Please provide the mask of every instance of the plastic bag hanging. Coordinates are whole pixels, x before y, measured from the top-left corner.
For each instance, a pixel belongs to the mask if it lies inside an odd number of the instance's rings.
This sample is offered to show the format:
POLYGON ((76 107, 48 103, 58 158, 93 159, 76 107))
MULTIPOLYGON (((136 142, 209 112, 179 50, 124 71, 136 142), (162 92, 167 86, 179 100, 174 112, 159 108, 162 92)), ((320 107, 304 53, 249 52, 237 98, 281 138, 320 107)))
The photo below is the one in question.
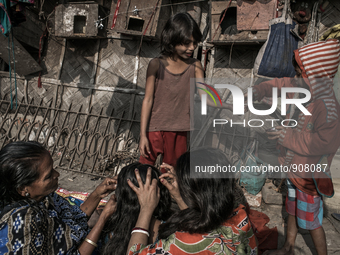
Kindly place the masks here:
POLYGON ((257 141, 255 139, 252 143, 247 146, 247 148, 242 151, 239 161, 236 164, 236 168, 238 172, 241 172, 241 176, 239 181, 240 185, 244 187, 249 193, 254 195, 258 194, 261 190, 265 182, 267 174, 266 172, 262 171, 262 166, 269 166, 255 155, 257 141), (243 171, 242 169, 252 170, 250 171, 243 171), (255 170, 257 171, 252 171, 255 170))

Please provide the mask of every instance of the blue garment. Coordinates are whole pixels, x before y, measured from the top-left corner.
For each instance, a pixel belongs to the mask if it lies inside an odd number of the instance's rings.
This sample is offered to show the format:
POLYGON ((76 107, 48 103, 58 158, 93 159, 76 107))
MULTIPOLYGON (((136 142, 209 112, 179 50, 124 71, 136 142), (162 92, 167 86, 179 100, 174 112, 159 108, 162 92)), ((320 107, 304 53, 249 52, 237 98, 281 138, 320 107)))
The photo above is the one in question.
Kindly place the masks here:
POLYGON ((6 0, 0 0, 0 29, 3 35, 8 36, 9 33, 11 29, 11 24, 7 10, 8 6, 7 8, 6 0))
POLYGON ((87 217, 85 213, 81 211, 77 205, 71 205, 63 198, 55 193, 51 193, 44 201, 39 203, 35 202, 20 201, 13 204, 5 206, 0 213, 0 254, 64 254, 79 254, 77 247, 89 233, 89 229, 87 223, 87 217))
POLYGON ((3 35, 8 36, 11 30, 12 24, 12 23, 9 17, 9 13, 8 11, 11 6, 11 12, 11 16, 13 23, 14 26, 21 22, 25 21, 26 20, 25 15, 25 6, 27 6, 27 4, 34 4, 34 0, 11 0, 10 2, 10 6, 7 6, 7 1, 5 0, 0 0, 0 29, 3 35))

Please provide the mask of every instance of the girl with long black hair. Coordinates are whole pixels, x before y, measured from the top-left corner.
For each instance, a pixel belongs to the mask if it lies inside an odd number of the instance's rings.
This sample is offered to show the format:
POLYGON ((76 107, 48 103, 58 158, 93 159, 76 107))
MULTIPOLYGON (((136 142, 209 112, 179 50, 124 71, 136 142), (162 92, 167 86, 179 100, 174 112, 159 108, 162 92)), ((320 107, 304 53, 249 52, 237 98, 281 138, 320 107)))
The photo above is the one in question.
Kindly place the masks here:
MULTIPOLYGON (((117 210, 112 216, 106 228, 106 232, 109 232, 109 236, 111 237, 104 248, 104 254, 113 254, 120 255, 125 253, 131 236, 130 234, 137 221, 140 210, 140 205, 136 194, 128 185, 126 180, 128 179, 138 187, 138 182, 135 175, 136 168, 138 170, 141 179, 144 183, 146 181, 148 168, 151 168, 151 180, 158 180, 161 174, 158 169, 150 165, 146 165, 139 163, 134 163, 122 168, 118 176, 118 184, 115 193, 117 201, 117 210)), ((170 206, 171 204, 171 199, 169 191, 158 181, 158 184, 161 200, 152 215, 153 216, 149 225, 150 233, 147 243, 150 244, 155 242, 161 222, 167 220, 171 214, 170 206)))
POLYGON ((159 241, 153 245, 146 246, 149 233, 149 224, 153 210, 160 200, 157 181, 148 177, 143 183, 137 170, 136 177, 138 181, 138 189, 133 182, 128 181, 129 186, 136 192, 140 205, 140 212, 127 249, 127 254, 131 255, 138 254, 206 254, 257 254, 257 246, 255 237, 243 205, 241 205, 234 209, 233 182, 232 176, 199 176, 195 170, 195 166, 228 166, 229 162, 223 152, 217 149, 200 149, 185 153, 178 159, 175 170, 164 174, 160 178, 162 184, 167 187, 173 197, 178 204, 181 210, 173 214, 166 223, 162 224, 159 229, 159 241), (173 180, 168 182, 165 178, 169 178, 173 180))

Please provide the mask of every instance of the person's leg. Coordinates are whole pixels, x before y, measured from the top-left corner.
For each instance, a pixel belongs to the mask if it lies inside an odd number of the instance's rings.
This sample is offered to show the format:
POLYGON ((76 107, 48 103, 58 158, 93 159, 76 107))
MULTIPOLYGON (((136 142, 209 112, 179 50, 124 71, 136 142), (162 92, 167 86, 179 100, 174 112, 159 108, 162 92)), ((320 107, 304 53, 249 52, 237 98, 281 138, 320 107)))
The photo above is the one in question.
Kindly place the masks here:
POLYGON ((160 131, 157 131, 153 132, 149 132, 147 133, 147 137, 149 141, 150 153, 147 158, 145 158, 142 156, 140 156, 139 161, 140 163, 145 164, 154 165, 158 155, 159 154, 163 153, 163 139, 162 135, 160 131))
POLYGON ((298 232, 298 228, 296 214, 297 207, 296 206, 296 188, 287 178, 287 185, 288 189, 285 206, 288 213, 289 214, 287 222, 287 231, 286 240, 284 246, 280 249, 279 250, 267 251, 263 253, 265 255, 270 254, 281 255, 285 255, 294 254, 294 249, 296 237, 298 232))
POLYGON ((278 255, 292 255, 294 254, 294 250, 295 242, 298 231, 296 216, 292 215, 289 214, 287 224, 287 233, 286 240, 284 245, 281 249, 277 250, 273 250, 264 252, 263 255, 273 254, 278 255))
POLYGON ((173 166, 175 166, 177 159, 183 154, 187 151, 187 132, 161 132, 163 133, 164 145, 164 153, 163 162, 173 166))
POLYGON ((317 254, 320 255, 327 255, 327 249, 326 238, 324 230, 322 226, 320 228, 312 230, 310 230, 310 233, 312 237, 314 245, 317 251, 317 254))
POLYGON ((297 220, 295 215, 290 215, 288 216, 287 227, 287 234, 286 241, 284 247, 283 247, 286 252, 288 252, 288 254, 294 254, 294 250, 295 242, 298 231, 297 220))
POLYGON ((309 230, 315 247, 318 255, 328 254, 327 253, 326 237, 324 230, 322 226, 323 214, 323 201, 321 196, 315 196, 307 194, 297 189, 297 207, 298 211, 297 215, 298 223, 297 221, 299 227, 309 230))

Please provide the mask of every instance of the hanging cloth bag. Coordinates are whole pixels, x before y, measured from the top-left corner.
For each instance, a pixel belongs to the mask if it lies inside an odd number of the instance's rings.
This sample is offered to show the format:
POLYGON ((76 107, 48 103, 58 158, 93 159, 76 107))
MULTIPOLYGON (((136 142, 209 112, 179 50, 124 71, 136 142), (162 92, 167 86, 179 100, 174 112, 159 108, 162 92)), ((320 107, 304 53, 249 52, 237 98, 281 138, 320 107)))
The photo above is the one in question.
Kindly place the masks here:
POLYGON ((254 67, 255 73, 262 76, 282 78, 283 77, 295 77, 295 70, 292 63, 293 53, 298 47, 298 38, 290 31, 294 29, 296 24, 288 14, 288 6, 291 2, 289 0, 285 0, 285 4, 283 10, 282 16, 280 18, 276 18, 269 21, 269 31, 267 40, 260 50, 255 61, 254 67))

